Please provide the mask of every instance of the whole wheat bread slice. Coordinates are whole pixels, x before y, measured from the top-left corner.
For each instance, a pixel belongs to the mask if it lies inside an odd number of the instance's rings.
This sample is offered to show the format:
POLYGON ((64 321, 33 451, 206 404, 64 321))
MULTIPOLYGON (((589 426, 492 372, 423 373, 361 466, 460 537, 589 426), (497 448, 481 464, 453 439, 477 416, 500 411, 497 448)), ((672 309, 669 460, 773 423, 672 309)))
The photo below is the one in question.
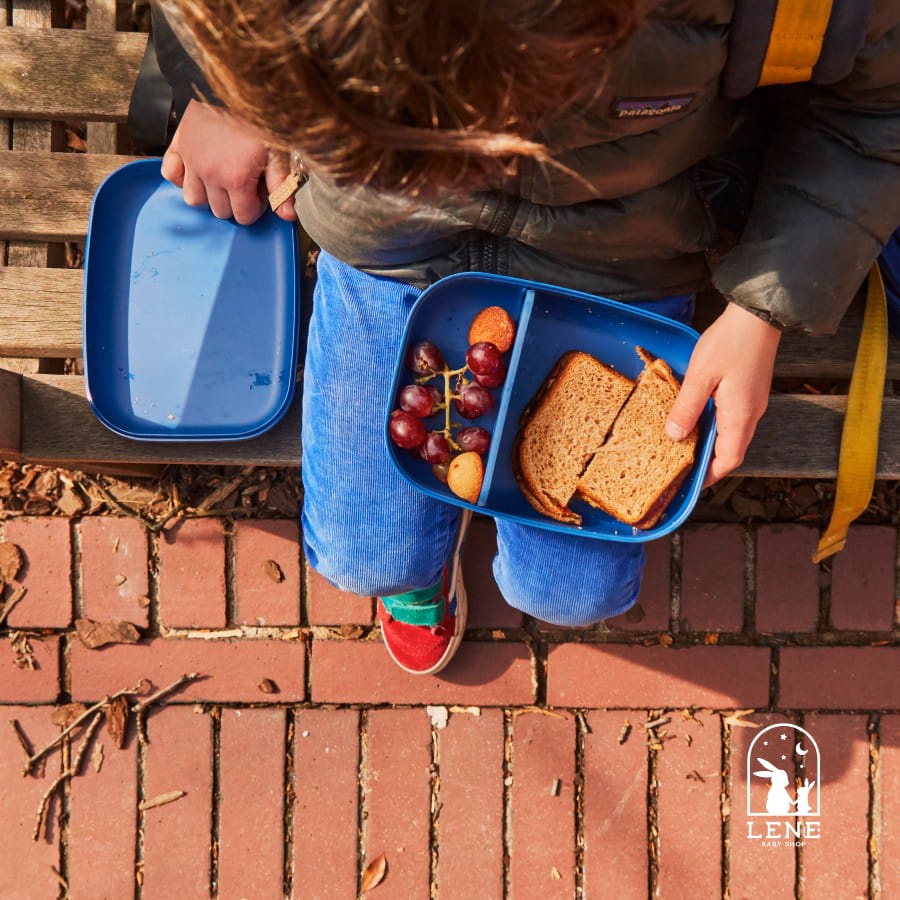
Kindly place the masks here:
POLYGON ((616 419, 608 439, 598 450, 577 483, 577 493, 588 502, 621 521, 639 528, 649 528, 654 526, 691 468, 697 441, 697 428, 682 441, 673 441, 665 433, 665 424, 680 387, 669 366, 638 347, 637 351, 645 365, 634 390, 616 419))
POLYGON ((603 443, 614 420, 634 387, 632 381, 586 353, 572 351, 563 355, 523 414, 520 428, 513 451, 513 464, 521 489, 528 500, 539 512, 563 522, 581 524, 581 517, 568 507, 578 480, 590 460, 603 443))

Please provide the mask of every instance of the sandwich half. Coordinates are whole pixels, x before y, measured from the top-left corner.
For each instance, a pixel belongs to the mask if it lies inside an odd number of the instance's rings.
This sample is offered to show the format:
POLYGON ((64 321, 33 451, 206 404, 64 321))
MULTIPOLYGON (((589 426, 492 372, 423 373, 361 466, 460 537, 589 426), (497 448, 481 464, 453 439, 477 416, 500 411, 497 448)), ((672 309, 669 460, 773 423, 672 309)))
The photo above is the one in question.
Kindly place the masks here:
POLYGON ((572 350, 561 357, 537 394, 523 413, 520 428, 513 451, 514 470, 524 495, 539 512, 565 523, 581 524, 581 516, 569 509, 568 504, 575 492, 577 481, 606 438, 614 420, 634 387, 632 381, 586 353, 572 350))
POLYGON ((618 520, 642 529, 653 527, 675 494, 692 466, 697 440, 696 428, 682 441, 674 441, 665 434, 666 420, 681 386, 667 364, 638 347, 636 351, 645 364, 634 390, 617 417, 608 438, 596 452, 575 486, 578 494, 589 503, 603 510, 618 520))

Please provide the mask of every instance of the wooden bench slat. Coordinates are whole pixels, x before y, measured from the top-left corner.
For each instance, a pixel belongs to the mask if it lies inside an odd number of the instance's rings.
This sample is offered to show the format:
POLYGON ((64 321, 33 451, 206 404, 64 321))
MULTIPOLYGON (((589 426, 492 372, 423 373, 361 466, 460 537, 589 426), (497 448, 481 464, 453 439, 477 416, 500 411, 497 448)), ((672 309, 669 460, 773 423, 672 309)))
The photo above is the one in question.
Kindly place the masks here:
POLYGON ((82 341, 82 270, 0 267, 0 356, 37 356, 77 357, 81 355, 82 341))
POLYGON ((91 202, 98 186, 106 176, 119 167, 139 157, 94 154, 0 151, 0 239, 15 239, 57 241, 82 240, 86 234, 91 202))
MULTIPOLYGON (((774 394, 770 397, 769 407, 759 424, 744 461, 737 474, 753 476, 834 479, 836 473, 846 396, 774 394)), ((885 397, 881 422, 877 477, 885 479, 900 479, 900 397, 885 397)))
POLYGON ((33 119, 69 119, 126 122, 132 88, 137 78, 147 41, 147 35, 135 32, 91 32, 75 30, 10 27, 0 30, 0 116, 33 119))
MULTIPOLYGON (((296 466, 300 459, 300 411, 299 392, 288 415, 268 433, 248 441, 205 443, 167 443, 130 441, 113 434, 97 421, 84 398, 83 379, 75 376, 22 375, 22 454, 31 461, 65 465, 81 462, 205 463, 226 465, 252 463, 260 465, 296 466)), ((836 476, 837 455, 845 398, 804 395, 775 394, 737 475, 832 479, 836 476)), ((885 399, 877 477, 900 478, 900 398, 889 397, 885 399)))
POLYGON ((244 441, 178 443, 133 441, 114 434, 96 419, 85 398, 83 378, 75 376, 32 375, 22 377, 22 454, 31 461, 59 465, 75 465, 80 462, 196 463, 230 465, 252 464, 278 466, 299 466, 301 450, 300 437, 300 405, 299 390, 290 410, 276 426, 262 436, 244 441))

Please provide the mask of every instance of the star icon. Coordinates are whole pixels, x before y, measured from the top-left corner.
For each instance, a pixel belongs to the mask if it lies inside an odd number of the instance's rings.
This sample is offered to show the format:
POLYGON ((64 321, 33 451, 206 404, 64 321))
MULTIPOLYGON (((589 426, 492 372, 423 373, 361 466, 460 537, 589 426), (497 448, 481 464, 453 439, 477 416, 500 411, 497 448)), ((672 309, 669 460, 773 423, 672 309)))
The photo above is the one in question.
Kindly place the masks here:
POLYGON ((782 740, 786 740, 787 739, 787 735, 783 733, 780 736, 781 741, 782 740))
POLYGON ((764 741, 764 746, 767 746, 768 745, 768 741, 764 741))
POLYGON ((786 755, 782 754, 781 757, 782 760, 786 759, 786 755))

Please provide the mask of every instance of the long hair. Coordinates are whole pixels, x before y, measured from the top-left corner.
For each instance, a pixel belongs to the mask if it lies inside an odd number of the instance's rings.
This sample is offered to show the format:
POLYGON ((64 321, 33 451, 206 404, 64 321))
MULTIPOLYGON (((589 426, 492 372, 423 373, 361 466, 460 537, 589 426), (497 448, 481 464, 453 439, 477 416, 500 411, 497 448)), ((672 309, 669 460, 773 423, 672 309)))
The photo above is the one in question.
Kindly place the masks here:
POLYGON ((549 162, 550 154, 540 135, 561 112, 589 98, 602 86, 609 53, 634 31, 642 17, 637 0, 177 0, 177 6, 200 51, 200 62, 214 91, 234 115, 266 133, 275 147, 300 150, 305 159, 337 181, 369 184, 377 188, 413 195, 434 194, 447 187, 497 184, 521 155, 549 162))

